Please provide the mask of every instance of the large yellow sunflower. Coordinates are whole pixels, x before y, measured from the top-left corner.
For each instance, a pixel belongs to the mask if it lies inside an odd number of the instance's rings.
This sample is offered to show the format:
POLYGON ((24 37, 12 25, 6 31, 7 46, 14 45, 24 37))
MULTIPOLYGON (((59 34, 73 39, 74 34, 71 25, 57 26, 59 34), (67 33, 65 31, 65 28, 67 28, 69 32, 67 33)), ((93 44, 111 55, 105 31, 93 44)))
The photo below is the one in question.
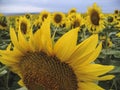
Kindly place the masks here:
POLYGON ((103 16, 100 6, 99 8, 95 2, 93 5, 93 6, 88 8, 86 20, 86 24, 88 28, 89 31, 93 33, 98 33, 102 31, 105 26, 104 25, 104 14, 103 16))
POLYGON ((106 73, 114 68, 113 66, 108 66, 97 64, 92 63, 98 56, 101 50, 102 43, 98 44, 98 35, 93 35, 81 43, 76 45, 77 41, 78 33, 78 28, 70 30, 70 31, 65 34, 54 44, 52 42, 50 30, 50 18, 48 17, 49 18, 45 19, 40 29, 33 34, 31 31, 30 36, 31 37, 27 40, 25 39, 20 29, 18 32, 18 36, 12 28, 10 31, 11 40, 14 46, 12 50, 11 49, 10 44, 6 50, 0 50, 0 61, 4 64, 8 66, 12 71, 18 74, 21 78, 19 84, 24 85, 30 90, 39 90, 39 88, 43 88, 45 90, 104 90, 96 84, 95 81, 102 80, 108 80, 113 78, 115 76, 111 75, 108 75, 104 76, 102 75, 106 73))

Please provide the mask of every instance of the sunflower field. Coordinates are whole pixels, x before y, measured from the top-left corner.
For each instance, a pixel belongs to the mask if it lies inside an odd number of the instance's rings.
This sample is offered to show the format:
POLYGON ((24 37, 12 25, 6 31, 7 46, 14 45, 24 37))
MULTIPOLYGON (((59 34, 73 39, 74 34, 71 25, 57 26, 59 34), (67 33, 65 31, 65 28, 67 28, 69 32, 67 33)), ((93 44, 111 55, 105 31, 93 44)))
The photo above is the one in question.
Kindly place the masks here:
POLYGON ((67 13, 59 12, 51 12, 44 10, 39 13, 35 14, 27 13, 19 15, 6 15, 0 14, 0 90, 120 90, 120 10, 116 10, 112 13, 103 13, 101 8, 95 3, 89 7, 86 13, 82 13, 78 12, 76 8, 71 8, 67 13))

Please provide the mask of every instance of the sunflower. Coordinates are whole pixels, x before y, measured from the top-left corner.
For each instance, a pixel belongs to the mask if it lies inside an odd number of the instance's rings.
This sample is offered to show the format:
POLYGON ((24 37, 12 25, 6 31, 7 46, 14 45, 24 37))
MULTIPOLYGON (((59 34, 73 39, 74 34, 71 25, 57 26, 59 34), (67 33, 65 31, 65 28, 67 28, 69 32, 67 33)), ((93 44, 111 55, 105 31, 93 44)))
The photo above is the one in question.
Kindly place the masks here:
POLYGON ((71 13, 76 13, 77 12, 76 8, 72 8, 68 11, 68 15, 73 14, 71 13))
POLYGON ((117 10, 114 10, 114 14, 117 15, 119 14, 119 10, 115 9, 117 10))
POLYGON ((25 15, 26 18, 31 20, 32 16, 33 15, 28 13, 26 14, 25 15))
POLYGON ((52 24, 57 27, 58 27, 64 23, 65 18, 65 14, 61 12, 54 12, 52 15, 52 24))
POLYGON ((81 15, 80 13, 75 13, 77 14, 73 14, 75 15, 71 22, 71 27, 74 28, 79 27, 80 29, 80 25, 81 27, 84 23, 84 20, 81 15))
POLYGON ((104 15, 103 15, 101 10, 100 7, 99 8, 95 2, 93 5, 93 6, 88 8, 86 20, 86 24, 87 26, 89 31, 93 33, 98 33, 102 31, 105 26, 104 25, 104 15))
POLYGON ((46 19, 50 14, 51 16, 51 13, 45 10, 43 12, 42 10, 39 16, 39 18, 42 20, 40 21, 44 21, 44 19, 46 19))
POLYGON ((120 17, 117 17, 116 20, 117 23, 116 26, 119 30, 120 28, 120 17))
POLYGON ((7 19, 7 17, 3 16, 5 15, 0 14, 0 30, 6 30, 8 26, 7 19))
POLYGON ((42 24, 42 22, 40 18, 36 18, 38 19, 35 19, 32 26, 33 30, 33 32, 34 32, 39 29, 40 29, 40 28, 42 24))
POLYGON ((106 17, 107 19, 107 23, 106 21, 108 27, 108 25, 112 25, 112 26, 117 24, 117 21, 113 14, 111 14, 106 17))
MULTIPOLYGON (((28 32, 29 33, 31 29, 30 30, 31 26, 30 28, 31 23, 30 25, 30 19, 29 21, 26 17, 20 16, 19 19, 17 19, 16 27, 17 25, 19 29, 17 29, 21 31, 23 35, 28 36, 28 32)), ((16 29, 15 31, 17 31, 16 29)))
POLYGON ((67 31, 71 28, 71 23, 70 19, 66 17, 63 23, 63 24, 60 25, 60 28, 65 28, 66 32, 67 31))
POLYGON ((113 45, 113 43, 111 39, 109 38, 111 37, 103 36, 105 35, 99 37, 99 38, 103 43, 102 44, 103 48, 111 48, 113 45))
POLYGON ((76 44, 77 42, 78 32, 78 28, 73 29, 64 34, 59 40, 58 39, 54 45, 52 42, 50 30, 50 18, 48 17, 49 18, 45 19, 40 29, 33 34, 31 31, 30 36, 28 40, 25 39, 23 34, 21 30, 18 31, 18 35, 16 35, 15 31, 11 28, 10 32, 11 40, 14 46, 12 50, 10 49, 11 47, 11 43, 6 50, 0 50, 0 61, 4 64, 8 66, 12 71, 18 74, 21 78, 21 79, 18 84, 25 86, 30 90, 39 90, 39 88, 41 88, 47 90, 103 90, 102 88, 95 84, 95 81, 100 80, 108 80, 113 78, 115 76, 111 75, 103 75, 114 68, 113 66, 109 66, 91 63, 92 62, 97 58, 101 50, 102 43, 98 43, 98 36, 99 35, 95 34, 91 36, 80 44, 76 44))

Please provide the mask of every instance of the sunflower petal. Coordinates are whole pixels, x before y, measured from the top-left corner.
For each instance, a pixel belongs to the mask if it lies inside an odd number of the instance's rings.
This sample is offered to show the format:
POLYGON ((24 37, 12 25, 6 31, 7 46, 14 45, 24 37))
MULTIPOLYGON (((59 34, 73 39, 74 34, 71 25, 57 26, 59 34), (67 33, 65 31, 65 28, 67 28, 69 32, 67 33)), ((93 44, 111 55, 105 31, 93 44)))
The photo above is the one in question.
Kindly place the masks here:
POLYGON ((88 65, 79 67, 78 70, 75 70, 81 73, 88 74, 96 76, 99 76, 104 74, 114 69, 114 66, 110 66, 97 64, 90 64, 88 65))
POLYGON ((80 82, 78 85, 79 89, 77 90, 104 90, 104 89, 100 87, 96 84, 91 82, 80 82))
POLYGON ((21 86, 25 86, 22 79, 18 81, 18 84, 21 86))
POLYGON ((95 60, 99 54, 101 49, 101 43, 96 49, 96 46, 98 42, 98 38, 97 37, 99 36, 95 35, 93 36, 92 36, 84 41, 79 45, 78 46, 69 59, 69 61, 66 61, 69 63, 74 66, 74 65, 78 66, 76 65, 80 65, 84 63, 85 62, 89 63, 95 60))
POLYGON ((78 33, 78 28, 71 30, 67 33, 62 36, 55 44, 54 48, 54 52, 59 59, 60 57, 60 60, 64 60, 63 61, 68 59, 72 53, 76 46, 77 39, 78 33))
POLYGON ((19 48, 19 46, 16 34, 14 29, 12 28, 10 28, 10 34, 11 40, 14 46, 18 48, 19 48))
POLYGON ((92 52, 85 56, 80 59, 81 65, 86 65, 93 62, 94 60, 95 62, 95 60, 99 55, 101 51, 102 47, 102 43, 100 43, 96 49, 92 52))
POLYGON ((103 80, 101 81, 106 80, 110 80, 114 78, 116 76, 112 75, 108 75, 100 77, 99 76, 99 80, 103 80))
POLYGON ((77 60, 83 56, 87 55, 89 53, 95 49, 97 45, 98 41, 98 36, 99 35, 95 34, 85 40, 77 46, 73 54, 71 55, 70 60, 77 60))
POLYGON ((85 65, 90 63, 94 61, 95 61, 95 60, 99 55, 101 51, 102 47, 102 41, 98 46, 93 52, 93 54, 92 52, 90 56, 86 61, 85 59, 81 65, 85 65))
POLYGON ((18 38, 20 47, 24 50, 21 51, 26 51, 30 49, 29 47, 29 43, 28 42, 22 33, 20 29, 18 31, 18 38))
POLYGON ((47 53, 48 54, 52 54, 52 42, 50 30, 50 16, 48 16, 47 19, 46 18, 42 26, 41 27, 40 32, 41 30, 40 34, 41 33, 40 37, 41 39, 41 43, 43 51, 47 53))
POLYGON ((30 38, 31 42, 30 42, 33 47, 34 45, 35 50, 38 51, 36 50, 40 51, 42 47, 41 43, 40 45, 41 39, 40 38, 41 32, 40 34, 40 29, 38 30, 34 33, 34 36, 32 32, 30 38))
POLYGON ((46 18, 42 25, 40 29, 35 33, 34 38, 36 44, 37 42, 37 45, 39 45, 39 49, 47 53, 47 54, 51 54, 52 52, 52 43, 50 29, 50 17, 47 17, 47 20, 46 18), (38 43, 39 43, 40 44, 38 44, 38 43))
MULTIPOLYGON (((29 34, 30 38, 29 36, 29 42, 28 40, 29 44, 29 45, 32 51, 34 52, 36 49, 36 51, 41 49, 37 48, 37 46, 35 46, 40 44, 35 44, 36 38, 34 41, 34 36, 32 30, 31 30, 29 34)), ((38 39, 37 39, 38 41, 40 40, 38 39)), ((39 46, 38 45, 38 47, 39 47, 39 46)))

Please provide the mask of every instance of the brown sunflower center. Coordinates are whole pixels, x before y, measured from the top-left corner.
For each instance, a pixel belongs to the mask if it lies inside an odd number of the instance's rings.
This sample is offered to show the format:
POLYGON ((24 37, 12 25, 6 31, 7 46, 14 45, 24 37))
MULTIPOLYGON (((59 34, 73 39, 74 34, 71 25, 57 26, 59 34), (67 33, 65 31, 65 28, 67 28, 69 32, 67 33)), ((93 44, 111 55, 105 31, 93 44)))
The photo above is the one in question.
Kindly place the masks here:
POLYGON ((76 13, 76 10, 71 10, 70 13, 76 13))
POLYGON ((99 13, 95 10, 93 10, 90 17, 92 24, 97 25, 99 25, 100 17, 99 18, 99 13))
POLYGON ((0 18, 0 25, 4 27, 7 27, 7 22, 5 17, 3 16, 1 17, 0 18))
POLYGON ((60 61, 58 58, 50 56, 48 56, 44 53, 40 52, 35 52, 37 53, 28 53, 20 59, 22 60, 20 64, 21 70, 22 75, 23 73, 23 79, 24 83, 29 90, 77 90, 78 86, 77 85, 78 82, 77 81, 76 75, 75 75, 73 70, 72 69, 68 64, 61 62, 60 61))
POLYGON ((120 12, 117 10, 116 9, 114 13, 117 14, 120 12))
POLYGON ((111 22, 109 23, 113 22, 113 17, 108 17, 108 22, 111 22))
POLYGON ((29 19, 30 19, 30 15, 28 14, 26 14, 26 18, 29 19))
POLYGON ((7 24, 3 22, 0 22, 0 25, 4 27, 7 27, 7 24))
POLYGON ((60 23, 62 20, 62 16, 60 14, 56 14, 54 18, 54 20, 56 23, 60 23))
POLYGON ((42 21, 44 21, 44 18, 45 20, 48 16, 48 14, 44 14, 42 17, 42 21))
POLYGON ((73 24, 73 28, 79 27, 80 25, 80 21, 76 20, 75 20, 73 24))
POLYGON ((27 32, 27 24, 23 22, 21 22, 20 27, 21 32, 24 34, 28 33, 27 32))

